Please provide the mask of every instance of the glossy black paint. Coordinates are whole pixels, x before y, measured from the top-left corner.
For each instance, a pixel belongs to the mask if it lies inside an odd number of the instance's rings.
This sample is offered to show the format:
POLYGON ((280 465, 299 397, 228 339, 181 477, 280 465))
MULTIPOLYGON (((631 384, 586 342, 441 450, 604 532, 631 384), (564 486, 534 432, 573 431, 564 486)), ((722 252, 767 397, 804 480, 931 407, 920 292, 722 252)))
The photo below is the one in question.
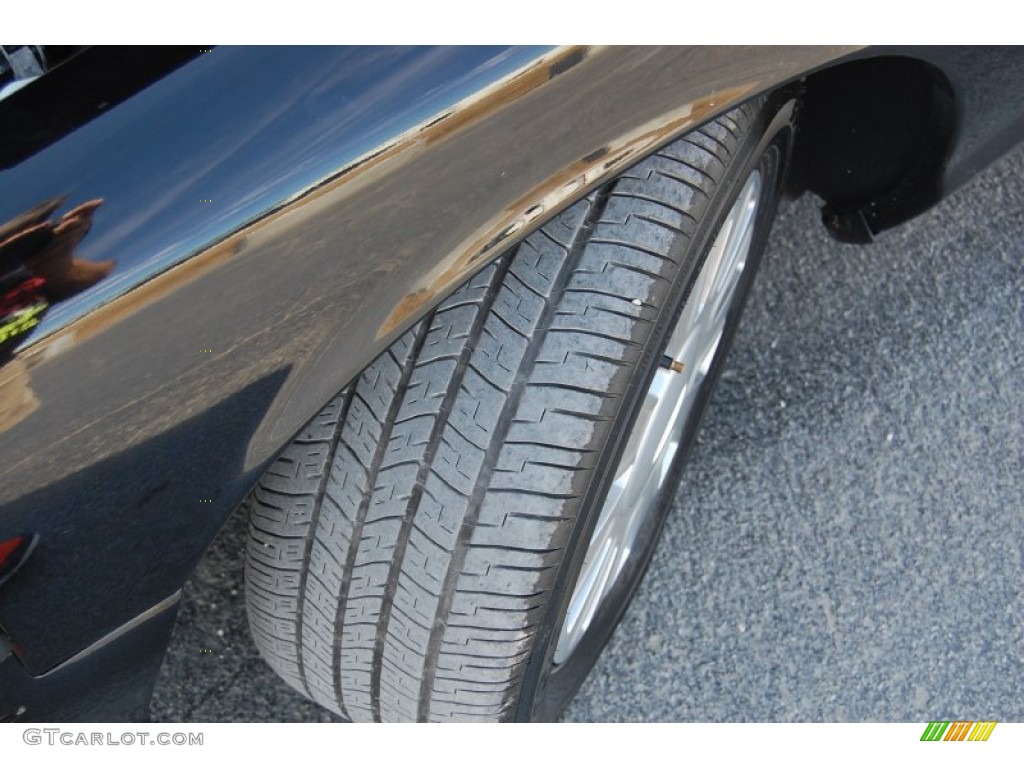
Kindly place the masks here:
POLYGON ((2 107, 4 118, 4 140, 0 148, 0 169, 9 169, 74 131, 185 63, 201 55, 196 47, 137 47, 111 46, 90 48, 79 54, 80 58, 73 66, 58 66, 46 75, 45 86, 23 89, 4 100, 2 107))
POLYGON ((175 603, 107 644, 79 659, 74 659, 43 675, 33 677, 14 659, 4 660, 0 651, 0 690, 4 695, 3 703, 16 702, 0 713, 0 723, 12 721, 39 722, 144 722, 149 720, 149 703, 166 646, 170 639, 178 609, 175 603))
MULTIPOLYGON (((300 48, 217 48, 206 54, 176 52, 144 70, 143 74, 161 73, 173 63, 179 66, 119 105, 112 102, 124 90, 122 83, 92 83, 88 101, 109 104, 82 127, 3 172, 0 221, 5 221, 59 192, 71 205, 94 198, 104 198, 101 224, 79 251, 83 258, 115 260, 117 269, 104 284, 49 316, 38 333, 47 334, 136 285, 168 269, 260 217, 404 131, 451 106, 484 83, 522 65, 539 51, 489 48, 424 49, 300 48)), ((43 104, 64 99, 68 81, 85 68, 82 79, 116 66, 119 73, 132 64, 106 56, 94 62, 88 53, 0 104, 0 124, 20 125, 23 99, 42 112, 43 104)))
MULTIPOLYGON (((89 701, 88 687, 119 666, 109 652, 63 690, 47 682, 46 673, 178 590, 225 519, 271 459, 316 411, 395 336, 490 256, 639 156, 741 99, 859 54, 848 49, 572 50, 562 53, 533 49, 220 49, 201 53, 0 173, 0 223, 60 195, 71 205, 103 199, 75 254, 85 261, 115 260, 112 274, 53 307, 10 363, 0 367, 0 541, 15 535, 38 535, 34 553, 0 589, 0 626, 12 639, 16 654, 0 662, 0 716, 11 714, 26 698, 65 695, 69 701, 89 701)), ((982 98, 991 76, 986 50, 925 53, 948 74, 962 112, 942 188, 957 185, 1020 132, 1021 93, 998 95, 1020 77, 1010 72, 982 98)), ((154 630, 152 654, 136 645, 140 668, 159 663, 165 637, 154 630)), ((45 95, 46 77, 26 89, 45 95)), ((1003 66, 1015 54, 998 51, 1003 66)))
MULTIPOLYGON (((450 105, 489 77, 500 76, 537 52, 530 50, 462 49, 222 49, 193 61, 0 175, 0 220, 8 220, 57 189, 72 204, 95 197, 105 200, 93 229, 77 253, 84 259, 113 259, 118 266, 108 280, 52 309, 31 340, 47 336, 260 216, 380 142, 450 105)), ((16 642, 20 661, 34 674, 41 674, 181 585, 217 529, 263 466, 261 462, 244 467, 243 453, 288 373, 288 364, 270 365, 262 378, 238 382, 204 408, 172 426, 121 450, 116 443, 132 430, 127 420, 108 431, 105 445, 62 452, 54 443, 122 406, 117 393, 92 389, 112 366, 126 390, 166 385, 178 370, 206 363, 199 345, 180 343, 182 327, 195 317, 189 302, 154 302, 149 327, 166 329, 166 338, 148 335, 141 350, 130 321, 45 363, 47 376, 32 375, 34 393, 46 406, 0 434, 6 472, 0 530, 31 531, 40 541, 33 558, 0 593, 0 623, 16 642)), ((259 330, 238 306, 251 310, 260 289, 276 293, 273 274, 291 269, 286 259, 201 293, 197 304, 209 308, 233 296, 235 339, 259 330)), ((136 430, 167 416, 134 403, 136 430)), ((210 348, 225 336, 222 329, 206 337, 210 348)), ((206 386, 204 371, 185 388, 206 386)), ((266 349, 252 356, 264 360, 275 354, 266 349)), ((283 309, 302 294, 283 297, 283 309)))

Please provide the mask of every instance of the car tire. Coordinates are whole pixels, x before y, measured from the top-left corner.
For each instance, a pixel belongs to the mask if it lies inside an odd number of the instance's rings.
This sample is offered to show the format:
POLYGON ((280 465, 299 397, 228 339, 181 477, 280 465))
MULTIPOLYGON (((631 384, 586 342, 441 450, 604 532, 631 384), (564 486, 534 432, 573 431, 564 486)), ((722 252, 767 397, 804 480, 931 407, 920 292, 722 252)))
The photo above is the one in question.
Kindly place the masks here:
POLYGON ((730 342, 775 210, 790 144, 793 102, 762 98, 733 110, 670 144, 557 216, 463 285, 383 353, 310 423, 261 478, 251 497, 246 572, 247 606, 252 635, 263 657, 292 687, 343 717, 357 721, 540 720, 557 718, 592 666, 626 607, 654 550, 678 472, 730 342), (608 566, 594 547, 616 514, 630 531, 603 548, 620 546, 608 566), (717 326, 700 349, 688 345, 714 295, 717 326), (738 213, 745 217, 740 262, 727 262, 738 213), (626 461, 651 482, 630 489, 626 461), (720 272, 732 282, 724 299, 715 293, 720 272), (632 506, 613 507, 627 492, 642 494, 632 506), (580 591, 598 583, 602 593, 580 591), (665 353, 681 348, 684 360, 665 353))

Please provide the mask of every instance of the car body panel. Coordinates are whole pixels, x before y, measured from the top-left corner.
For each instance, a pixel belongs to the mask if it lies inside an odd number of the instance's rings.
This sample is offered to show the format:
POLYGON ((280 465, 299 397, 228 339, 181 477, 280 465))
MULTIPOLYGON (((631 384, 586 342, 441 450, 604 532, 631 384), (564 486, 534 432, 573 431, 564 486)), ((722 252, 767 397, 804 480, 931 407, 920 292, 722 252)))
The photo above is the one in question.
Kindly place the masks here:
MULTIPOLYGON (((0 622, 16 650, 0 667, 16 663, 38 678, 175 595, 222 524, 270 461, 318 410, 387 345, 475 270, 543 221, 652 150, 737 103, 834 62, 868 54, 857 47, 616 48, 216 49, 196 57, 0 175, 0 223, 59 195, 71 205, 103 199, 77 254, 88 261, 115 260, 110 276, 52 308, 14 357, 0 368, 0 539, 25 534, 38 536, 32 555, 0 591, 0 622)), ((978 164, 993 142, 982 136, 949 173, 954 184, 978 164)), ((16 710, 17 694, 0 689, 0 716, 16 710)))

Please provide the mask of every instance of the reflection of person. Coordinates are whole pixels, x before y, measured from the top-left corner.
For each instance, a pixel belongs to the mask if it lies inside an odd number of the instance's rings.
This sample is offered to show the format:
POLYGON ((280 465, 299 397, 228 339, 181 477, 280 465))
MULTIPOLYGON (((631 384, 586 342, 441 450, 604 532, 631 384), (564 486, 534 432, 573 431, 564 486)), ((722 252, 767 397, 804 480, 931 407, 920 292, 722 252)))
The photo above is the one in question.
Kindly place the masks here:
POLYGON ((49 218, 65 200, 57 198, 46 202, 0 226, 0 364, 18 341, 40 321, 47 308, 84 290, 106 277, 114 268, 114 261, 92 262, 74 257, 74 250, 91 229, 93 216, 103 201, 98 199, 81 204, 54 221, 49 218))
POLYGON ((74 258, 73 251, 91 229, 93 216, 103 201, 99 198, 77 206, 54 222, 46 218, 21 228, 0 243, 0 264, 7 260, 5 252, 13 252, 29 272, 45 280, 44 294, 50 303, 56 303, 84 290, 108 275, 114 266, 114 261, 92 262, 74 258))

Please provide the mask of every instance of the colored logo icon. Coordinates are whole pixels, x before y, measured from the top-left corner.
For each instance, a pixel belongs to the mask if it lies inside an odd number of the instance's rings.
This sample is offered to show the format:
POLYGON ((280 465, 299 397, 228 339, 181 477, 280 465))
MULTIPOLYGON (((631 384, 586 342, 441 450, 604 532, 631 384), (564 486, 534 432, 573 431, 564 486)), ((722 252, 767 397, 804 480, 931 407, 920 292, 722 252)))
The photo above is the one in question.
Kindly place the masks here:
POLYGON ((993 721, 982 721, 978 722, 966 721, 934 721, 929 722, 920 740, 925 741, 987 741, 997 723, 993 721))

